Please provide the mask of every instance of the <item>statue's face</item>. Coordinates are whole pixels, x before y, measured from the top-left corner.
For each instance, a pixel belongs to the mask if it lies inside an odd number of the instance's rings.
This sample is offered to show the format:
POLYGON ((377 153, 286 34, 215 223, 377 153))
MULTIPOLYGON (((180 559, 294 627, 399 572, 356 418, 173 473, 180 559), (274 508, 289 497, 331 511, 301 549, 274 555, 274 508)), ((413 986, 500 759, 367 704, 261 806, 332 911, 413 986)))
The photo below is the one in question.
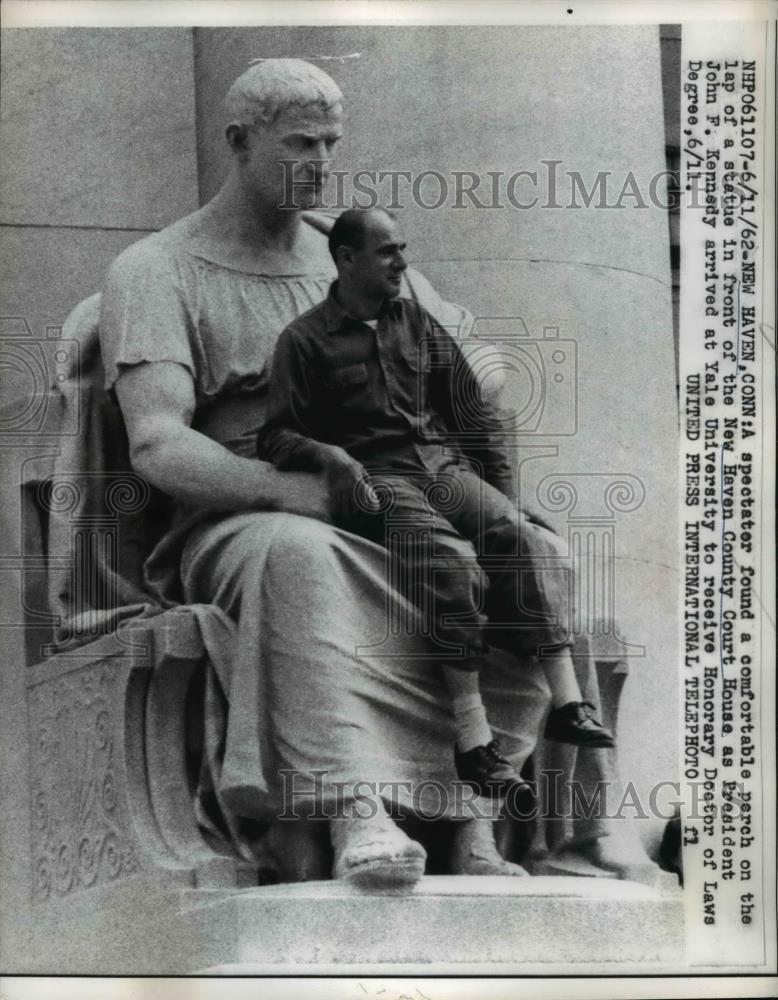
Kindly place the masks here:
POLYGON ((250 152, 247 164, 247 181, 263 199, 274 204, 304 209, 316 205, 330 172, 334 150, 342 135, 342 113, 339 105, 328 110, 316 107, 302 108, 291 108, 281 113, 270 126, 258 125, 250 128, 250 152))

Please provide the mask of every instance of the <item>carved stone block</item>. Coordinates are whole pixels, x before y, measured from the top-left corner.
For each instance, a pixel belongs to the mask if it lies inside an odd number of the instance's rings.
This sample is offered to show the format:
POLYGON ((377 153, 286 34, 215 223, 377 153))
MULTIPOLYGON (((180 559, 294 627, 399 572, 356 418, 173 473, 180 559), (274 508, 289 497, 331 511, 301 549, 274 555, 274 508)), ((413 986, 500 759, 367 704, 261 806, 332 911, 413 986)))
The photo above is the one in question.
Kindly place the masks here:
POLYGON ((33 894, 39 899, 62 895, 129 876, 138 870, 138 858, 132 832, 134 828, 126 792, 126 760, 117 739, 117 717, 122 714, 121 691, 126 682, 127 670, 107 660, 73 670, 49 682, 42 681, 30 687, 28 704, 31 759, 32 838, 34 875, 33 894))

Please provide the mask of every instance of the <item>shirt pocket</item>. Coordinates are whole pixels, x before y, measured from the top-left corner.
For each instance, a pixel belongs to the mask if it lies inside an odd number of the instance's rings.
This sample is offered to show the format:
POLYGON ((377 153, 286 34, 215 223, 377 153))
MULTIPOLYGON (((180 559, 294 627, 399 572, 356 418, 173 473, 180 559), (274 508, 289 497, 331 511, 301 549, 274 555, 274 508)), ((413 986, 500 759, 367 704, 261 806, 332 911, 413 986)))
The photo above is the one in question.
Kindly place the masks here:
POLYGON ((428 347, 424 343, 403 345, 401 352, 401 356, 403 360, 414 372, 427 374, 430 370, 430 360, 428 347))

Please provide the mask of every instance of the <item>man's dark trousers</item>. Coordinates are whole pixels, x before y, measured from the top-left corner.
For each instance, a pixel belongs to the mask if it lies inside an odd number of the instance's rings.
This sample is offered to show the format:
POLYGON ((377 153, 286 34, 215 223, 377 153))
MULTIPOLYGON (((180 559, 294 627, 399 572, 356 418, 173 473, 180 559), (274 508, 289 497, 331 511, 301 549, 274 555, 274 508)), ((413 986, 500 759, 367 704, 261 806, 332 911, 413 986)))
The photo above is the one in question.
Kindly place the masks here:
POLYGON ((467 670, 478 670, 491 642, 522 656, 544 655, 568 645, 569 600, 556 537, 545 528, 529 520, 511 501, 464 464, 453 464, 436 473, 369 469, 370 480, 382 500, 380 512, 369 511, 363 502, 338 525, 388 548, 390 583, 411 600, 421 614, 421 623, 436 649, 434 655, 451 666, 467 670), (543 535, 539 550, 548 549, 548 558, 539 557, 538 543, 543 535))

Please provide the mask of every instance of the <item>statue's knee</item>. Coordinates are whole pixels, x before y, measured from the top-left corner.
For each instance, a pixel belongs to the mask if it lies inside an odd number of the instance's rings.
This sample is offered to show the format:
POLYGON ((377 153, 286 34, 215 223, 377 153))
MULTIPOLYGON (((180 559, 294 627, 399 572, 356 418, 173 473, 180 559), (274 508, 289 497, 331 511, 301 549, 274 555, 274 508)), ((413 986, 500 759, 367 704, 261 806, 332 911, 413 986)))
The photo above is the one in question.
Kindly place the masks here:
POLYGON ((277 516, 270 548, 271 557, 289 565, 299 564, 315 566, 330 561, 337 537, 334 527, 316 520, 299 515, 283 514, 277 516))

